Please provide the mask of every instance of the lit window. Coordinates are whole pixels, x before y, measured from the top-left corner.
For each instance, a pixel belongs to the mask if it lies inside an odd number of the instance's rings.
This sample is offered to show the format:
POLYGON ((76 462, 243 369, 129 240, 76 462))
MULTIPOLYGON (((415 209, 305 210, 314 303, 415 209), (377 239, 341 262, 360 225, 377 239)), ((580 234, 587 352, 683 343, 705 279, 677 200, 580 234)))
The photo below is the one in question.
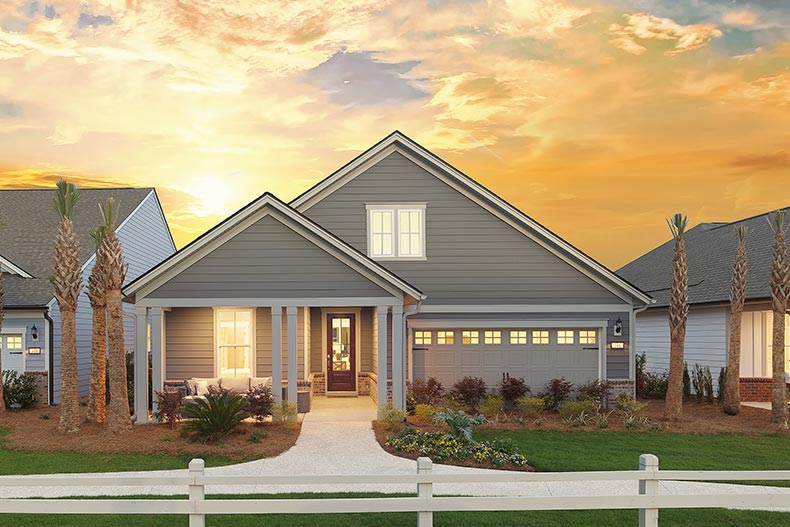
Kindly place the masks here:
POLYGON ((479 344, 479 331, 462 331, 462 344, 479 344))
POLYGON ((527 344, 527 330, 510 330, 510 344, 518 345, 519 344, 527 344))
POLYGON ((484 331, 484 344, 501 344, 501 331, 484 331))
POLYGON ((545 330, 532 330, 532 343, 538 345, 542 345, 549 344, 549 331, 545 330))
POLYGON ((6 348, 9 350, 18 350, 22 349, 22 336, 15 336, 13 335, 5 337, 6 343, 6 348))
POLYGON ((251 375, 252 357, 252 311, 248 309, 233 310, 229 309, 217 310, 217 343, 218 347, 220 376, 238 377, 251 375))
POLYGON ((597 336, 597 332, 594 330, 579 330, 579 344, 596 344, 597 336))
POLYGON ((415 331, 414 338, 414 343, 420 345, 431 345, 431 331, 415 331))
POLYGON ((558 344, 574 344, 574 330, 559 330, 557 340, 558 344))
POLYGON ((368 205, 368 255, 374 258, 388 258, 421 259, 425 257, 425 213, 424 204, 416 204, 414 205, 368 205))
POLYGON ((437 331, 437 344, 444 345, 454 345, 454 331, 437 331))

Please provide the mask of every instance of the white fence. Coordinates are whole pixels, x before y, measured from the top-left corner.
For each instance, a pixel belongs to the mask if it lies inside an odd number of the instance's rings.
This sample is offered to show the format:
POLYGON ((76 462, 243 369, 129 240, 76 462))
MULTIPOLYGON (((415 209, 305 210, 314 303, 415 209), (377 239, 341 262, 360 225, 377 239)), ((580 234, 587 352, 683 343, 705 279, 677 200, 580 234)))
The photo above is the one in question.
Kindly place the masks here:
POLYGON ((385 512, 416 512, 418 527, 432 527, 434 512, 461 511, 507 511, 639 509, 639 527, 658 527, 658 509, 676 508, 790 508, 790 493, 771 492, 742 494, 735 492, 705 495, 658 494, 659 481, 771 481, 790 480, 790 471, 659 471, 657 456, 647 454, 639 457, 640 470, 630 471, 539 473, 509 472, 450 474, 433 474, 431 459, 421 457, 417 462, 417 473, 412 475, 223 476, 205 475, 203 459, 194 459, 189 463, 189 474, 181 476, 74 477, 70 476, 0 476, 0 487, 125 486, 182 486, 188 490, 188 499, 0 499, 0 514, 108 514, 189 515, 189 527, 204 527, 206 514, 323 514, 385 512), (442 483, 496 483, 614 481, 639 481, 639 495, 598 496, 443 497, 434 495, 432 485, 442 483), (353 484, 416 484, 417 495, 413 497, 340 498, 322 499, 253 499, 205 500, 205 486, 246 485, 326 485, 336 488, 353 484))

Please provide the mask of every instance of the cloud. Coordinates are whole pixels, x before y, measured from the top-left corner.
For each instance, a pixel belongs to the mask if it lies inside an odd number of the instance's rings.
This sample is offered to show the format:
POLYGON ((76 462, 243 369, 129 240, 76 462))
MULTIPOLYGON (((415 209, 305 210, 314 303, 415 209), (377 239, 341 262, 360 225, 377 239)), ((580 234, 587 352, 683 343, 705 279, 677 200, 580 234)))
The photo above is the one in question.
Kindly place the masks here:
POLYGON ((9 101, 0 98, 0 119, 5 118, 11 118, 20 117, 22 114, 22 108, 19 104, 9 101))
POLYGON ((57 125, 49 138, 54 145, 69 145, 81 142, 85 131, 83 127, 68 125, 57 125))
POLYGON ((645 13, 624 14, 627 21, 626 25, 612 24, 607 32, 615 37, 610 42, 616 47, 629 53, 638 55, 644 53, 647 49, 643 42, 649 40, 672 41, 672 48, 665 52, 669 55, 674 55, 690 51, 704 46, 713 38, 721 37, 723 33, 718 28, 711 24, 698 24, 682 25, 668 18, 661 18, 645 13))
POLYGON ((101 26, 109 26, 114 22, 110 16, 102 15, 95 15, 83 12, 79 16, 77 23, 78 27, 82 29, 87 27, 91 27, 95 28, 101 26))
POLYGON ((730 11, 725 14, 723 18, 723 22, 728 25, 737 26, 755 26, 758 22, 758 16, 754 12, 744 9, 746 10, 730 11))
POLYGON ((790 152, 786 151, 778 151, 773 153, 761 154, 751 154, 740 156, 732 160, 729 164, 735 167, 753 170, 767 170, 787 168, 790 167, 790 152))

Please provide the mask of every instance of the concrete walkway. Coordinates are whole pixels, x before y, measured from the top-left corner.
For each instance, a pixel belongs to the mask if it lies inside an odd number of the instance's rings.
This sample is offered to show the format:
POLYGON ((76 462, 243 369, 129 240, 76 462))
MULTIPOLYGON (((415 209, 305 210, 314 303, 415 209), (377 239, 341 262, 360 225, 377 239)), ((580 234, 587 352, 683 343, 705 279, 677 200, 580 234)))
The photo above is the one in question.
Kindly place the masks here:
MULTIPOLYGON (((296 443, 291 449, 276 457, 228 466, 206 469, 209 475, 268 475, 369 474, 412 474, 416 472, 416 462, 388 454, 377 444, 370 423, 375 418, 376 408, 369 398, 313 398, 313 410, 304 416, 301 433, 296 443)), ((525 496, 638 495, 638 484, 634 481, 594 481, 590 482, 539 482, 496 484, 436 484, 433 489, 436 494, 487 496, 525 496)), ((64 487, 58 488, 0 487, 0 497, 52 497, 106 495, 186 494, 186 489, 181 487, 142 487, 64 487)), ((237 494, 260 493, 313 492, 416 492, 411 485, 352 485, 339 489, 316 484, 296 486, 276 486, 272 485, 207 487, 207 493, 237 494)), ((661 493, 672 494, 766 493, 790 494, 790 488, 686 482, 661 482, 661 493)), ((99 477, 164 474, 169 475, 185 474, 186 470, 90 474, 99 477)), ((434 464, 434 472, 444 474, 454 474, 486 471, 479 469, 434 464)), ((87 475, 74 474, 76 479, 87 475)), ((639 460, 633 459, 634 467, 639 460)))

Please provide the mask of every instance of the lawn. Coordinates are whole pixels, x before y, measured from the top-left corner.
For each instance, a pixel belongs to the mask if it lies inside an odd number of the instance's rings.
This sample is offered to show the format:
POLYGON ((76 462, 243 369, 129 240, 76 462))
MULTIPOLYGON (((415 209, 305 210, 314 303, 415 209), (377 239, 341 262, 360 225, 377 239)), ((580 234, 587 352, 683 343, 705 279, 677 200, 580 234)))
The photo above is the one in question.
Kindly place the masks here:
MULTIPOLYGON (((434 526, 500 527, 520 525, 529 525, 533 527, 608 527, 614 525, 637 525, 637 511, 607 511, 478 512, 465 512, 435 513, 434 526)), ((273 515, 238 516, 230 515, 207 517, 207 527, 250 527, 264 525, 268 527, 341 527, 366 526, 388 527, 416 525, 416 513, 377 513, 369 514, 273 515)), ((21 527, 34 526, 49 527, 153 527, 188 526, 188 521, 185 516, 121 516, 101 515, 81 516, 30 515, 0 515, 0 527, 10 526, 21 527)), ((782 525, 790 522, 790 515, 781 513, 754 511, 735 511, 720 509, 701 509, 697 510, 665 510, 660 513, 662 527, 672 526, 685 527, 704 525, 715 525, 720 527, 748 525, 754 527, 782 525)), ((288 495, 255 495, 242 497, 265 499, 269 498, 362 497, 377 496, 373 494, 292 494, 288 495)), ((217 499, 235 499, 241 496, 216 496, 217 499)))

